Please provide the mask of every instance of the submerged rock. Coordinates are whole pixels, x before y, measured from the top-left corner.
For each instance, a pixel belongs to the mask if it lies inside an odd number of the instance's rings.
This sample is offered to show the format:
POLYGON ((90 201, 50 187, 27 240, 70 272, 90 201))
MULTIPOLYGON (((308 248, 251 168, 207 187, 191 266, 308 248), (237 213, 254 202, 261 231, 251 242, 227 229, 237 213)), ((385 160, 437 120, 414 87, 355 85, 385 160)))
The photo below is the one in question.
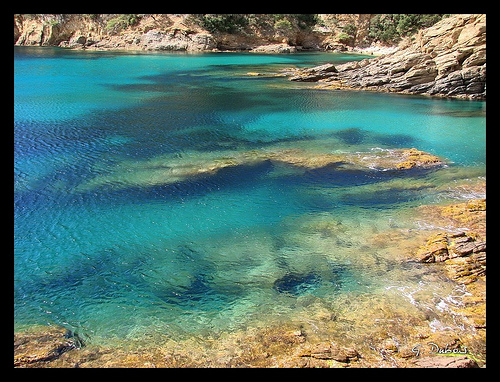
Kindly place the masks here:
POLYGON ((45 327, 41 330, 34 330, 30 332, 25 332, 21 334, 14 334, 14 367, 42 367, 57 359, 63 354, 72 350, 80 347, 81 343, 77 337, 73 337, 66 329, 58 327, 45 327))
POLYGON ((85 191, 93 188, 107 185, 120 188, 126 187, 166 185, 217 174, 221 169, 243 166, 251 166, 261 164, 267 161, 307 171, 324 168, 330 168, 334 170, 383 171, 392 170, 396 171, 409 170, 416 168, 426 169, 443 166, 445 162, 439 157, 413 148, 409 149, 380 150, 367 153, 349 153, 335 154, 313 151, 297 148, 275 149, 243 151, 245 152, 230 151, 212 152, 200 157, 198 152, 191 155, 175 156, 162 156, 139 162, 135 161, 124 161, 118 164, 112 173, 97 177, 78 187, 78 191, 85 191))
POLYGON ((273 285, 274 289, 281 293, 287 293, 296 296, 317 288, 321 281, 317 274, 311 273, 302 275, 300 274, 289 273, 284 276, 276 280, 273 285))

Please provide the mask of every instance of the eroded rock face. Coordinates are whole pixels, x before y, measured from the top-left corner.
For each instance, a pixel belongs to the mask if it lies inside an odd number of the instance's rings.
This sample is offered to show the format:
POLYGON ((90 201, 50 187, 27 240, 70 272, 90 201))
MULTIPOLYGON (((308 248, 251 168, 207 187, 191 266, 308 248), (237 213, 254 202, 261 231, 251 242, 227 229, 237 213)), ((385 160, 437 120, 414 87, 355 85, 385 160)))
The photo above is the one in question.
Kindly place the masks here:
POLYGON ((430 263, 441 262, 460 257, 469 257, 472 263, 478 263, 475 271, 478 275, 482 275, 486 273, 486 241, 481 240, 477 240, 475 234, 462 232, 454 234, 441 232, 429 238, 426 244, 420 248, 417 254, 418 261, 424 263, 430 263))
POLYGON ((486 99, 486 15, 456 15, 442 20, 431 27, 420 31, 413 42, 401 47, 398 51, 372 59, 367 59, 356 62, 350 62, 336 66, 335 70, 327 72, 318 67, 298 70, 290 79, 296 81, 320 81, 323 88, 344 89, 357 89, 415 94, 423 94, 478 99, 486 99))

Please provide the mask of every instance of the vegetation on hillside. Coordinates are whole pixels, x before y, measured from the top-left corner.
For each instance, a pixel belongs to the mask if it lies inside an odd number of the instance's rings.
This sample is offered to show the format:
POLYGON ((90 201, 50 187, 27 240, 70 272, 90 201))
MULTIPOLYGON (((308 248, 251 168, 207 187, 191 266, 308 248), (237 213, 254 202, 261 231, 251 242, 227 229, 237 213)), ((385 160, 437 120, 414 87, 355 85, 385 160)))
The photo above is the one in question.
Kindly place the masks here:
POLYGON ((293 30, 297 28, 305 30, 314 26, 318 21, 317 16, 313 14, 202 14, 196 16, 200 26, 212 33, 244 33, 256 29, 272 29, 278 32, 284 32, 293 30))
MULTIPOLYGON (((312 14, 200 14, 194 17, 200 26, 212 33, 246 34, 256 29, 263 29, 283 35, 300 30, 309 30, 317 25, 321 25, 321 21, 318 15, 312 14)), ((431 26, 444 17, 449 15, 443 14, 375 14, 370 21, 368 39, 371 42, 379 41, 385 43, 397 43, 401 38, 411 35, 420 29, 431 26)), ((353 24, 348 24, 342 27, 342 31, 338 36, 340 42, 348 44, 354 42, 356 38, 357 26, 353 24)))
POLYGON ((396 43, 402 38, 410 35, 416 32, 420 29, 429 27, 449 15, 445 14, 377 14, 370 20, 369 33, 368 37, 375 41, 380 41, 386 43, 396 43))
MULTIPOLYGON (((448 15, 444 14, 384 14, 362 15, 328 15, 306 14, 191 14, 175 16, 183 16, 185 21, 197 29, 203 29, 213 34, 236 34, 248 36, 256 35, 275 38, 284 38, 295 41, 297 35, 304 32, 323 31, 319 33, 331 33, 336 40, 347 45, 353 45, 361 43, 381 42, 388 44, 395 44, 402 38, 410 35, 423 28, 429 27, 448 15), (361 23, 359 16, 363 16, 361 23)), ((153 15, 139 14, 82 14, 81 16, 99 26, 108 35, 118 35, 130 28, 138 27, 143 20, 148 20, 152 17, 158 27, 163 28, 168 28, 171 22, 168 17, 156 20, 153 15)), ((73 19, 75 15, 65 14, 19 14, 14 16, 20 24, 23 19, 40 20, 46 25, 62 25, 73 19)))

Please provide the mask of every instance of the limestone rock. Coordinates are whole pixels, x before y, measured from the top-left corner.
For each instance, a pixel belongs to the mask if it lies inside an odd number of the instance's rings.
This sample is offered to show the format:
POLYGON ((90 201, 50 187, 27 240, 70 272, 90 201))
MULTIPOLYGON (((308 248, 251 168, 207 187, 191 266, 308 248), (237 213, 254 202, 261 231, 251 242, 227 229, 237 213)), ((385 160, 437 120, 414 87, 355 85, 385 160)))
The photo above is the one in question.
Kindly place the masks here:
POLYGON ((260 53, 296 53, 298 49, 294 46, 289 45, 285 43, 281 43, 279 44, 272 44, 260 45, 250 50, 251 52, 260 53))

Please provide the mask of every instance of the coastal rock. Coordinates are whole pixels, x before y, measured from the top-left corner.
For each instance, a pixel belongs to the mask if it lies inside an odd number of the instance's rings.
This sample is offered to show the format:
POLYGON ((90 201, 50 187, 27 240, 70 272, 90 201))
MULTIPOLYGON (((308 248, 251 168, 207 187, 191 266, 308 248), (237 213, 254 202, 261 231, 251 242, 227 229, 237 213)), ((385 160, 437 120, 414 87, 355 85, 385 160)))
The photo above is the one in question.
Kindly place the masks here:
POLYGON ((304 348, 299 355, 302 357, 310 357, 323 360, 333 360, 346 363, 357 360, 360 356, 356 350, 352 348, 348 348, 340 347, 328 342, 324 342, 313 345, 309 348, 304 348))
POLYGON ((273 44, 261 45, 254 48, 250 50, 250 52, 261 53, 296 53, 298 49, 294 46, 289 45, 285 43, 281 43, 279 44, 273 44))
POLYGON ((323 79, 329 78, 335 75, 338 71, 333 64, 326 64, 311 68, 307 68, 302 70, 297 71, 297 73, 289 78, 291 81, 314 82, 323 79))
POLYGON ((307 69, 301 69, 290 78, 296 81, 319 81, 322 88, 343 89, 356 89, 458 97, 472 99, 486 99, 486 17, 483 13, 474 15, 453 15, 418 33, 414 41, 407 46, 403 46, 395 52, 355 63, 345 63, 336 67, 338 75, 312 77, 307 75, 307 69))
POLYGON ((45 327, 41 330, 36 330, 19 334, 14 334, 14 367, 40 367, 59 358, 62 354, 80 347, 80 344, 77 338, 70 336, 64 328, 56 327, 45 327))
POLYGON ((211 35, 204 33, 191 33, 175 31, 168 33, 156 30, 151 30, 144 34, 139 36, 138 37, 137 45, 146 50, 159 51, 163 50, 174 51, 202 51, 214 49, 216 46, 214 39, 211 35))
POLYGON ((409 149, 396 150, 400 156, 401 161, 395 164, 398 170, 405 170, 417 167, 423 168, 427 168, 432 167, 443 164, 442 160, 438 157, 434 155, 413 148, 409 149))
POLYGON ((446 270, 450 278, 463 284, 469 284, 486 275, 486 241, 481 240, 477 240, 477 234, 461 232, 454 234, 441 232, 430 237, 425 245, 421 246, 416 253, 417 262, 428 263, 439 263, 444 262, 446 266, 446 270))
MULTIPOLYGON (((462 231, 464 226, 478 234, 478 239, 484 240, 486 236, 486 199, 471 199, 465 202, 442 206, 422 206, 418 208, 420 213, 420 219, 427 222, 432 225, 439 224, 442 226, 452 227, 458 231, 462 231)), ((484 193, 484 185, 483 190, 484 193)))

